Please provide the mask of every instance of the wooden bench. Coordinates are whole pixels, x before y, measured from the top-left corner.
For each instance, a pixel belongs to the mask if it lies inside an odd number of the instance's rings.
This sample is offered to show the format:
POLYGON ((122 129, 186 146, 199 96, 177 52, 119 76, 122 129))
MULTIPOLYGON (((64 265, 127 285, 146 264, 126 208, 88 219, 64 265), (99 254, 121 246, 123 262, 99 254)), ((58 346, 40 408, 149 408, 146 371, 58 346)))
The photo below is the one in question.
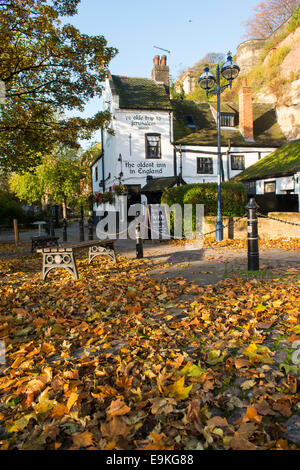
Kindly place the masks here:
POLYGON ((50 247, 58 247, 59 245, 58 243, 59 237, 45 236, 34 236, 33 238, 32 236, 31 252, 33 253, 35 249, 50 247))
POLYGON ((116 263, 116 258, 114 248, 114 242, 117 240, 107 240, 96 240, 74 243, 63 243, 56 247, 48 247, 37 249, 37 253, 43 253, 42 279, 45 280, 50 271, 63 268, 69 271, 73 276, 75 280, 78 280, 78 274, 74 250, 89 247, 89 263, 92 263, 95 258, 102 255, 110 257, 116 263))

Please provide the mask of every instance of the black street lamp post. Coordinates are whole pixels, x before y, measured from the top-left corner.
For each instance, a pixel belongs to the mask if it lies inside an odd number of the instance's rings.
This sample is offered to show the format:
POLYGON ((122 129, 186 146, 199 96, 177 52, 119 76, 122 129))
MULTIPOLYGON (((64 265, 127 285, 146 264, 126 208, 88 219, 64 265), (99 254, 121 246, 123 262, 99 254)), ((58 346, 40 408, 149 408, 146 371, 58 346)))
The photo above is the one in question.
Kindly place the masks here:
POLYGON ((232 60, 231 51, 228 54, 227 60, 220 69, 220 64, 217 65, 216 78, 214 76, 209 70, 208 64, 205 68, 203 73, 199 78, 198 83, 206 92, 207 96, 213 94, 217 95, 217 136, 218 158, 217 168, 218 182, 217 216, 216 225, 216 241, 223 241, 223 235, 222 211, 221 206, 221 173, 222 165, 221 142, 221 126, 220 95, 226 88, 232 85, 232 81, 238 76, 240 69, 238 65, 232 60), (229 81, 229 83, 222 86, 220 84, 220 70, 223 77, 229 81), (216 85, 215 89, 212 88, 216 85))

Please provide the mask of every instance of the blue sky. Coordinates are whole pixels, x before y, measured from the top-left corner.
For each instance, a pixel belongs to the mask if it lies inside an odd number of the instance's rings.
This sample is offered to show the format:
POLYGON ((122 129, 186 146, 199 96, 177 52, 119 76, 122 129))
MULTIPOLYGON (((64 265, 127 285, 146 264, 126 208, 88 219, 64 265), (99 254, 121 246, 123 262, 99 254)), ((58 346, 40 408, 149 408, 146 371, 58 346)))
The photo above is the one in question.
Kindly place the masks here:
MULTIPOLYGON (((182 0, 113 0, 109 1, 95 0, 82 0, 78 11, 78 15, 67 20, 78 28, 83 33, 94 35, 104 35, 109 46, 115 47, 120 51, 112 61, 109 68, 112 74, 142 77, 151 77, 153 58, 156 54, 161 55, 166 53, 152 47, 156 46, 171 51, 167 56, 171 75, 174 80, 185 69, 193 65, 208 52, 220 52, 227 53, 228 49, 235 53, 238 44, 244 40, 245 30, 243 24, 247 19, 253 15, 253 9, 260 1, 258 0, 190 0, 186 3, 182 0)), ((85 111, 82 115, 87 116, 94 114, 102 105, 100 98, 90 101, 87 105, 85 111)), ((99 140, 98 132, 93 140, 99 140)), ((83 143, 84 147, 89 144, 83 143)))

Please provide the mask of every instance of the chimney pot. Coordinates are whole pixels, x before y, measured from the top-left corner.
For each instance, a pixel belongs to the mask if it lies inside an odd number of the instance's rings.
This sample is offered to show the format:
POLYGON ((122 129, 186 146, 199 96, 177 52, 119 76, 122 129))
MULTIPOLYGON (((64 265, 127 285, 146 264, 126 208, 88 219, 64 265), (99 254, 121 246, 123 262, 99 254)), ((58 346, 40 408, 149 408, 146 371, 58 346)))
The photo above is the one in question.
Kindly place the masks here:
POLYGON ((166 64, 166 56, 162 56, 160 61, 160 55, 159 57, 158 55, 154 57, 153 63, 154 63, 152 71, 152 78, 155 82, 162 83, 167 87, 169 88, 169 68, 166 64))
POLYGON ((167 57, 165 55, 161 57, 160 65, 165 66, 166 66, 167 61, 167 57))

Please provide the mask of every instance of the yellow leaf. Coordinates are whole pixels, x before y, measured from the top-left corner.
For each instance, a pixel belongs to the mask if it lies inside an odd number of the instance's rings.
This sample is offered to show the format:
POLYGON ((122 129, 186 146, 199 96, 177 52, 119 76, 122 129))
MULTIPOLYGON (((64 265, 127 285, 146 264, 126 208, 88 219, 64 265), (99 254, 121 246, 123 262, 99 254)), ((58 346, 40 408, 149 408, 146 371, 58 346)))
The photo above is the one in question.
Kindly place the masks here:
POLYGON ((248 407, 246 412, 246 416, 251 420, 256 421, 254 422, 260 423, 262 420, 262 416, 259 416, 256 409, 252 408, 253 407, 248 407))
POLYGON ((174 398, 177 400, 183 400, 187 399, 191 390, 193 386, 193 385, 187 386, 189 387, 184 387, 185 379, 185 377, 182 377, 167 388, 167 393, 169 397, 174 398))
POLYGON ((12 426, 9 430, 10 433, 13 432, 21 431, 26 428, 31 418, 32 418, 36 419, 34 414, 32 413, 27 415, 26 415, 14 422, 12 426))
POLYGON ((70 411, 72 407, 76 402, 78 399, 79 395, 77 393, 73 392, 72 392, 67 402, 67 407, 68 411, 70 411))
POLYGON ((59 419, 63 417, 64 415, 68 414, 69 411, 65 404, 59 404, 55 406, 52 411, 51 417, 55 419, 59 419))

